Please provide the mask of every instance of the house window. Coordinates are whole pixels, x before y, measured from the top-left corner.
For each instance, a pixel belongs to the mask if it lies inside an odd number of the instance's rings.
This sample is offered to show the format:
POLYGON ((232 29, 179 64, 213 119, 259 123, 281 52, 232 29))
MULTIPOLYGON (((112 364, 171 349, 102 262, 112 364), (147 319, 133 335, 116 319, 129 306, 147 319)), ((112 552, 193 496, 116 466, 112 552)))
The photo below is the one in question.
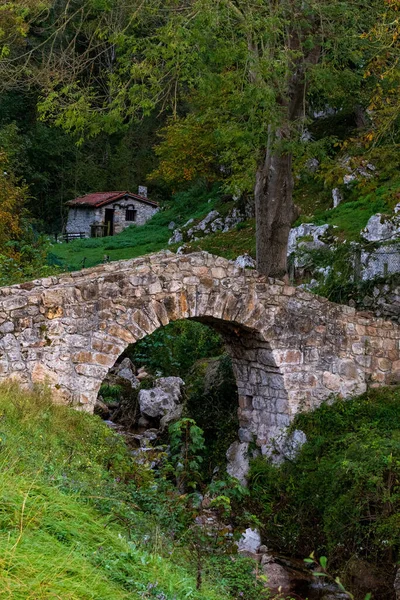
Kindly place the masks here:
POLYGON ((134 222, 136 219, 136 209, 133 207, 128 207, 126 210, 125 220, 127 221, 134 222))

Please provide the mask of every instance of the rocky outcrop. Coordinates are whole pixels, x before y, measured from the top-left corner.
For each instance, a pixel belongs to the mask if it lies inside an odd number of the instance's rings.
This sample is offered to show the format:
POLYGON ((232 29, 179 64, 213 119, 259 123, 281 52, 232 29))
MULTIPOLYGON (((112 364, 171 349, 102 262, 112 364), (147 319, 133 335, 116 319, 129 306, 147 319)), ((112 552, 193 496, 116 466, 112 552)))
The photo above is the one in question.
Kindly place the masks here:
POLYGON ((258 530, 250 528, 247 528, 240 538, 238 542, 238 552, 247 555, 253 556, 257 554, 262 543, 260 534, 258 530))
POLYGON ((184 383, 182 379, 178 377, 166 377, 157 379, 153 388, 140 390, 139 395, 139 405, 142 416, 160 420, 160 426, 163 430, 166 425, 172 421, 179 419, 182 413, 182 395, 184 383))
POLYGON ((250 255, 246 254, 237 257, 235 261, 235 265, 241 268, 256 268, 256 262, 250 255))
POLYGON ((311 223, 304 223, 296 227, 291 229, 289 234, 288 247, 288 256, 292 254, 295 256, 295 267, 303 267, 307 261, 306 253, 321 248, 326 247, 335 240, 331 232, 332 229, 330 225, 315 225, 311 223))
POLYGON ((369 221, 364 229, 361 233, 362 237, 367 241, 372 242, 390 241, 394 238, 399 237, 400 233, 400 215, 396 214, 391 216, 378 213, 370 217, 369 221))
POLYGON ((193 219, 189 220, 185 225, 180 228, 174 230, 172 237, 168 241, 169 245, 177 243, 195 241, 208 234, 219 232, 226 232, 232 229, 237 225, 247 219, 248 215, 246 211, 235 207, 228 214, 224 216, 215 210, 210 211, 201 221, 195 224, 193 219))

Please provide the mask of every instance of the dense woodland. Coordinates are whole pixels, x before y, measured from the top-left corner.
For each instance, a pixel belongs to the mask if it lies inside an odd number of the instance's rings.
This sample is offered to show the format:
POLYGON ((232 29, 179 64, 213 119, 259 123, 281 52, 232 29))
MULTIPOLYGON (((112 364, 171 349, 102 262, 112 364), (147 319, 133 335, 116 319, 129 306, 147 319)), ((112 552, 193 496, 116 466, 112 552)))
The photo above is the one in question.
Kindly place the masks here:
POLYGON ((247 194, 255 198, 258 269, 277 276, 286 273, 287 232, 302 210, 294 202, 293 189, 310 158, 320 160, 319 183, 332 186, 339 182, 343 167, 336 157, 346 152, 355 164, 381 157, 396 170, 398 99, 398 3, 394 1, 355 2, 295 1, 170 1, 82 0, 38 2, 23 0, 2 3, 1 10, 0 144, 5 193, 1 212, 15 214, 10 198, 10 185, 18 199, 17 219, 1 239, 3 254, 14 257, 21 254, 19 246, 32 226, 36 234, 61 232, 65 218, 64 202, 86 192, 108 189, 136 189, 138 184, 149 184, 152 198, 167 201, 173 193, 202 181, 208 186, 218 181, 224 192, 236 197, 247 194))
MULTIPOLYGON (((0 286, 167 248, 171 223, 180 227, 190 219, 199 220, 216 208, 223 216, 236 206, 251 205, 251 215, 229 232, 208 235, 191 246, 233 259, 244 252, 254 257, 262 274, 288 278, 287 250, 290 227, 303 222, 328 223, 337 228, 336 254, 314 255, 320 268, 338 264, 317 292, 337 301, 349 301, 354 291, 348 282, 349 249, 372 214, 392 212, 400 197, 400 0, 0 0, 0 286), (160 203, 161 210, 143 227, 132 227, 113 238, 79 240, 68 245, 54 240, 66 228, 66 201, 93 191, 136 190, 139 185, 148 185, 149 196, 160 203), (344 185, 344 176, 367 169, 374 173, 344 185), (332 211, 332 188, 339 189, 344 201, 332 211)), ((370 591, 376 600, 395 599, 393 584, 400 558, 400 444, 399 389, 375 390, 347 402, 340 401, 297 418, 293 426, 306 432, 308 441, 298 456, 278 467, 259 457, 252 461, 247 489, 225 474, 225 453, 237 434, 236 389, 231 365, 218 334, 196 323, 180 322, 159 330, 126 351, 135 365, 147 368, 146 390, 158 375, 183 377, 187 383, 184 418, 165 435, 162 467, 155 472, 133 461, 125 444, 96 418, 52 405, 47 391, 40 389, 29 395, 13 386, 0 388, 0 597, 71 600, 117 598, 172 600, 190 597, 207 600, 272 598, 252 561, 236 555, 225 542, 194 527, 206 497, 221 521, 228 522, 237 538, 246 527, 257 527, 272 551, 304 560, 331 583, 338 575, 348 590, 346 597, 363 600, 370 591), (188 486, 177 485, 181 458, 186 451, 188 486), (207 387, 204 382, 210 363, 216 379, 207 387)), ((124 389, 103 384, 103 399, 112 406, 117 396, 137 408, 137 396, 124 398, 124 389)))

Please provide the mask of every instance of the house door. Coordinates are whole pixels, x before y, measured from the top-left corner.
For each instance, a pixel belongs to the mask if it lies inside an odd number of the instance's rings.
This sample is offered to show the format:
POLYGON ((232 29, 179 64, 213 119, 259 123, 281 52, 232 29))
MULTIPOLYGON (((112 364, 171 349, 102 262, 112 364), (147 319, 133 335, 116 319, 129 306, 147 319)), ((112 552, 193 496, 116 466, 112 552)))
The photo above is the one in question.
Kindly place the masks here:
POLYGON ((105 209, 105 224, 106 226, 105 231, 105 235, 108 236, 112 236, 114 233, 114 210, 112 209, 105 209))

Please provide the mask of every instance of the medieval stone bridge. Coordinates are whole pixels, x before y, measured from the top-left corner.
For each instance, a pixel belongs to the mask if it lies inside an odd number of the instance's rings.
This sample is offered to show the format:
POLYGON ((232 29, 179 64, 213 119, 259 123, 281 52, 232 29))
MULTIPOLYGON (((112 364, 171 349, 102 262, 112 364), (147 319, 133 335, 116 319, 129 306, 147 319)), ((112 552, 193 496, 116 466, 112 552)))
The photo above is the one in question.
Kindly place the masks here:
POLYGON ((203 252, 180 256, 165 251, 155 255, 103 265, 98 267, 0 289, 0 380, 12 378, 29 385, 38 382, 49 382, 59 400, 92 410, 102 381, 110 368, 127 346, 174 320, 191 319, 210 325, 220 332, 232 357, 239 395, 239 414, 242 431, 253 434, 261 448, 301 410, 311 409, 333 394, 346 396, 363 392, 367 387, 395 383, 400 380, 400 329, 395 324, 361 314, 349 307, 334 304, 304 291, 261 276, 255 271, 239 268, 227 260, 203 252))

